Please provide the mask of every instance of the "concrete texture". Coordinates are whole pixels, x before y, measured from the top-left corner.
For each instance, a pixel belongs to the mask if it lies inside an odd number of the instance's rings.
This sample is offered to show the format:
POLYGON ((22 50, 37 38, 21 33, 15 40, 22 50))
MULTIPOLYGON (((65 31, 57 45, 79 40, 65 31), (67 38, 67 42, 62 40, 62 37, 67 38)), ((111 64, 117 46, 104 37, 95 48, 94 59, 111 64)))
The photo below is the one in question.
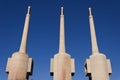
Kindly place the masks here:
POLYGON ((85 72, 87 77, 88 75, 89 79, 90 80, 110 80, 109 76, 112 72, 110 61, 109 59, 106 59, 106 56, 104 54, 100 53, 99 52, 97 43, 95 30, 94 27, 94 23, 92 14, 91 9, 92 8, 89 8, 89 12, 90 14, 89 18, 90 24, 91 37, 92 49, 92 55, 88 58, 90 59, 86 59, 85 66, 85 72))
POLYGON ((32 58, 29 58, 28 54, 26 54, 26 46, 28 31, 30 17, 30 13, 29 15, 30 10, 30 6, 29 5, 28 10, 25 21, 23 34, 21 42, 21 44, 19 52, 17 52, 13 53, 12 58, 8 58, 7 66, 6 67, 6 71, 9 75, 8 76, 8 80, 28 80, 30 74, 32 74, 32 58))
POLYGON ((72 59, 70 55, 66 53, 65 48, 65 42, 64 27, 64 20, 63 7, 61 7, 61 11, 60 22, 60 37, 59 48, 59 52, 54 56, 55 57, 51 59, 50 72, 53 77, 54 75, 53 79, 54 77, 54 80, 71 80, 72 76, 74 75, 75 71, 74 59, 72 59))

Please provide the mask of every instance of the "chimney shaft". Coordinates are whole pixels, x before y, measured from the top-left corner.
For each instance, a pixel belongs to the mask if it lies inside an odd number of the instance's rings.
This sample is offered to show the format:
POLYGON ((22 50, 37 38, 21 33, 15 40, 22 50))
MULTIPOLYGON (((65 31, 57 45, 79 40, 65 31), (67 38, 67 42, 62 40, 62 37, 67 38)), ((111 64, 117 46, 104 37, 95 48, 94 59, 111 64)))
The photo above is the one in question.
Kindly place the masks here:
POLYGON ((92 49, 92 54, 98 54, 99 53, 97 41, 96 36, 95 30, 93 17, 92 14, 91 8, 89 8, 89 20, 90 24, 89 22, 90 26, 91 37, 92 49))
POLYGON ((63 7, 61 7, 61 11, 60 20, 60 32, 59 45, 59 53, 61 53, 61 54, 66 52, 65 49, 65 38, 64 25, 64 20, 63 7))
POLYGON ((28 6, 28 12, 27 12, 25 21, 23 33, 20 47, 19 52, 26 53, 26 46, 27 42, 28 30, 29 26, 30 14, 30 6, 28 6))

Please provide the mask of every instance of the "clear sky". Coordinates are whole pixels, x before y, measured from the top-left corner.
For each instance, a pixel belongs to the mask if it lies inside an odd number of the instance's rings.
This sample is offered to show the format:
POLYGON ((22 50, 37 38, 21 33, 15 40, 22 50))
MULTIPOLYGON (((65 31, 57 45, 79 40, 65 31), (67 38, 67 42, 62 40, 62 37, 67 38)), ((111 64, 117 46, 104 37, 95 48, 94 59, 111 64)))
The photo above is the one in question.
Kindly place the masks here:
POLYGON ((120 1, 118 0, 0 0, 0 80, 7 80, 7 76, 8 76, 5 72, 8 57, 11 57, 13 53, 19 50, 22 34, 24 24, 24 20, 26 15, 27 10, 27 6, 30 5, 31 7, 31 15, 28 40, 27 48, 27 52, 29 56, 33 58, 34 62, 33 74, 34 75, 30 76, 30 80, 53 80, 53 76, 52 78, 49 73, 50 69, 50 58, 54 58, 52 57, 58 52, 59 40, 59 35, 60 7, 62 6, 64 7, 65 23, 66 48, 67 53, 69 53, 75 60, 75 65, 76 71, 75 76, 71 79, 76 80, 87 80, 89 79, 85 76, 84 67, 84 63, 87 57, 88 58, 91 54, 91 46, 90 35, 88 15, 88 8, 92 6, 92 11, 93 13, 97 38, 100 52, 105 54, 111 61, 112 67, 113 72, 111 76, 110 75, 111 80, 120 80, 120 26, 120 1))

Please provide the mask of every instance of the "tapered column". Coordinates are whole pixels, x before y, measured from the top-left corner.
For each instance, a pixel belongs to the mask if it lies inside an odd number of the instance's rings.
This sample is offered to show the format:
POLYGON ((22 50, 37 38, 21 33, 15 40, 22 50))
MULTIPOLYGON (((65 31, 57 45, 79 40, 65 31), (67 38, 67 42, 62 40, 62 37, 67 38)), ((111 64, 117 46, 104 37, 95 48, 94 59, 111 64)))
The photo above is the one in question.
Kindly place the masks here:
POLYGON ((64 25, 64 20, 63 7, 61 7, 61 11, 60 20, 60 34, 59 47, 59 53, 65 53, 65 38, 64 25))
POLYGON ((95 30, 94 26, 94 22, 91 10, 91 8, 89 8, 89 17, 90 27, 91 37, 92 51, 92 55, 90 55, 89 59, 86 59, 85 66, 85 72, 87 77, 88 75, 89 79, 90 80, 110 80, 109 76, 112 72, 110 61, 110 60, 105 58, 107 57, 103 54, 101 53, 99 53, 97 42, 95 30))
POLYGON ((70 55, 66 53, 65 48, 65 37, 64 24, 64 20, 63 7, 61 7, 60 23, 60 33, 59 48, 59 52, 53 56, 55 57, 51 59, 50 72, 54 79, 55 80, 71 80, 73 75, 74 75, 75 71, 74 59, 73 58, 72 59, 70 55))
POLYGON ((29 15, 30 11, 30 5, 28 8, 28 13, 27 11, 24 27, 23 34, 20 47, 19 51, 14 53, 13 54, 11 58, 8 58, 7 66, 6 67, 6 71, 9 75, 8 76, 8 80, 28 80, 30 74, 31 76, 32 72, 32 67, 33 63, 32 58, 29 58, 28 54, 26 52, 26 45, 28 33, 29 22, 30 18, 30 13, 29 15))
POLYGON ((26 45, 28 33, 29 24, 30 18, 30 5, 28 8, 28 12, 27 12, 25 21, 23 33, 20 47, 19 52, 26 53, 26 45))
POLYGON ((89 8, 89 18, 90 26, 91 38, 92 50, 92 54, 98 54, 99 52, 97 43, 95 30, 93 16, 92 15, 91 8, 89 8))

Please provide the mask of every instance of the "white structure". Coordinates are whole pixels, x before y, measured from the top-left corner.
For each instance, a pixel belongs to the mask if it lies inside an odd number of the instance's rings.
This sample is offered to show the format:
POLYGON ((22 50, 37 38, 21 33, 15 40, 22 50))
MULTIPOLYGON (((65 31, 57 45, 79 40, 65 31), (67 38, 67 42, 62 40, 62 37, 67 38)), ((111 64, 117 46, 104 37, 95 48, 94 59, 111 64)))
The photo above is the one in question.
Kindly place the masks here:
POLYGON ((7 67, 6 66, 6 71, 9 75, 8 76, 8 80, 28 80, 29 75, 32 74, 32 58, 29 58, 28 54, 26 54, 26 46, 28 31, 30 17, 30 13, 29 15, 30 11, 30 5, 28 8, 28 12, 27 12, 25 21, 23 34, 21 44, 19 51, 20 52, 17 52, 13 53, 12 58, 8 58, 7 67))
POLYGON ((92 50, 92 55, 88 58, 90 59, 86 59, 85 66, 86 77, 87 75, 89 78, 89 80, 110 80, 109 76, 112 72, 110 61, 109 59, 106 59, 106 56, 104 54, 100 53, 99 52, 97 43, 95 30, 94 27, 94 22, 91 10, 91 8, 89 8, 89 14, 90 14, 89 18, 90 26, 91 36, 92 50))
POLYGON ((55 57, 51 59, 51 63, 50 70, 51 75, 54 76, 54 80, 71 80, 72 77, 70 76, 73 76, 75 72, 74 60, 73 58, 72 60, 70 55, 66 53, 65 48, 65 42, 64 27, 64 20, 63 7, 61 7, 61 11, 60 22, 60 35, 59 48, 59 52, 54 56, 55 57))

